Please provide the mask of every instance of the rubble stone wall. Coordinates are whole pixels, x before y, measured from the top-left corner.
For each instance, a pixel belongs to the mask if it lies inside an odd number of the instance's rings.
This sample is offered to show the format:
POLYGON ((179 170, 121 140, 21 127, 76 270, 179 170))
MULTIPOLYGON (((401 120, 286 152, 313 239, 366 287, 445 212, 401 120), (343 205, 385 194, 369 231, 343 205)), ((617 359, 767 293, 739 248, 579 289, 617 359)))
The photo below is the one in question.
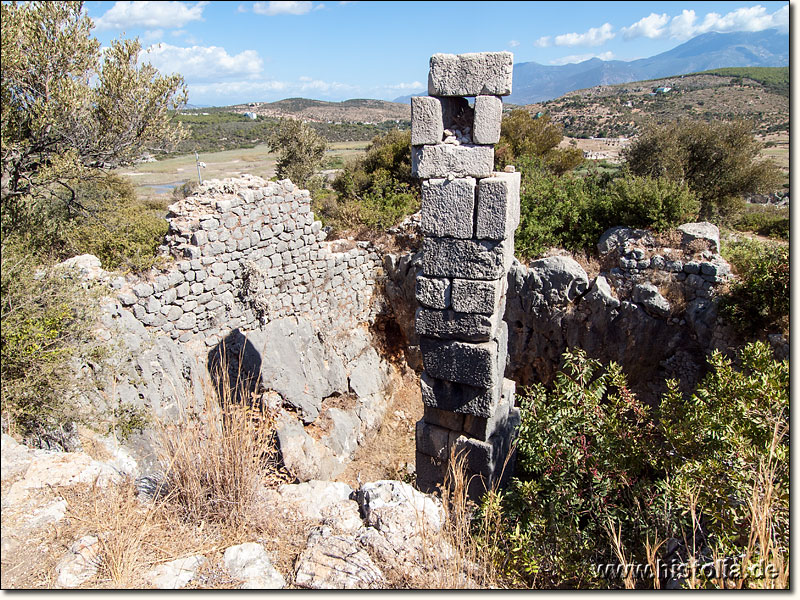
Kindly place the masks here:
POLYGON ((271 182, 252 175, 235 179, 211 180, 202 184, 193 194, 169 206, 169 229, 164 248, 176 260, 167 270, 141 278, 131 278, 118 290, 118 299, 146 326, 181 342, 202 339, 208 347, 214 346, 234 329, 250 330, 258 328, 277 318, 293 316, 308 320, 319 330, 348 330, 371 318, 375 290, 382 269, 380 257, 366 242, 326 241, 321 223, 315 220, 310 205, 310 192, 300 189, 288 180, 271 182))

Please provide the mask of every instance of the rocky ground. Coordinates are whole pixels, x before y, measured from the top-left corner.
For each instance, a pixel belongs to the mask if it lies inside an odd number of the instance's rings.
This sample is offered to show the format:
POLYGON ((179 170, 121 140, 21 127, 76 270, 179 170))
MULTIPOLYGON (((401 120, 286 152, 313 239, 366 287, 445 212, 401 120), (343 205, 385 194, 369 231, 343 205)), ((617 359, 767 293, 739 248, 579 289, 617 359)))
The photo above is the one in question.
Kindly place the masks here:
MULTIPOLYGON (((2 588, 37 588, 238 588, 247 589, 308 588, 312 589, 434 587, 449 587, 468 580, 455 558, 458 553, 444 527, 445 509, 438 498, 418 492, 406 481, 383 478, 392 475, 410 480, 413 470, 413 425, 421 411, 417 385, 396 393, 383 425, 359 450, 355 459, 335 481, 314 480, 296 484, 282 483, 277 475, 262 485, 246 523, 226 524, 183 519, 170 503, 154 501, 134 481, 130 456, 115 448, 112 441, 81 430, 82 452, 54 452, 27 448, 5 433, 2 438, 2 588)), ((409 384, 415 376, 406 373, 409 384)))

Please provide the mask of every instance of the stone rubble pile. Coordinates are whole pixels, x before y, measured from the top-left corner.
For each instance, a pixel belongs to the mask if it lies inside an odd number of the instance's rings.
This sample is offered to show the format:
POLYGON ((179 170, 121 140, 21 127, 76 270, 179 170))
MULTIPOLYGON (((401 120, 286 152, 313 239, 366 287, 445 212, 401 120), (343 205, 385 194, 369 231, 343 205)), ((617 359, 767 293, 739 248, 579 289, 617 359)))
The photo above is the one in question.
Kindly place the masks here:
POLYGON ((520 174, 509 167, 506 172, 494 172, 494 144, 499 142, 503 95, 510 95, 513 56, 507 52, 454 55, 436 54, 430 59, 429 96, 412 98, 412 174, 422 180, 421 230, 424 237, 422 247, 422 270, 416 280, 417 313, 414 319, 424 366, 421 383, 425 412, 416 429, 416 463, 418 487, 429 492, 444 482, 451 451, 463 456, 471 494, 473 499, 511 473, 513 465, 507 464, 512 436, 519 422, 519 411, 514 406, 515 383, 504 378, 507 354, 507 326, 502 319, 505 308, 506 278, 514 256, 514 232, 519 223, 520 174), (475 97, 472 106, 466 97, 475 97))

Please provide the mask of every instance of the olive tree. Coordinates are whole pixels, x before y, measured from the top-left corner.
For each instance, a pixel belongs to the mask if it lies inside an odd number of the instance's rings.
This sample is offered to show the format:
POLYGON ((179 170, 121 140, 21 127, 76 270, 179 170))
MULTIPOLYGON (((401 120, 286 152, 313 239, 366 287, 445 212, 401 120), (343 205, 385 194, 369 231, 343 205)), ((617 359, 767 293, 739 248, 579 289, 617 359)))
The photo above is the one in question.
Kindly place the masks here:
POLYGON ((137 40, 117 40, 102 50, 99 41, 91 36, 92 22, 84 11, 82 2, 2 2, 2 58, 0 99, 2 103, 2 213, 3 236, 35 223, 44 224, 52 215, 54 207, 80 209, 76 187, 82 182, 102 175, 112 168, 131 163, 145 152, 157 153, 171 148, 184 134, 168 112, 185 104, 187 96, 182 77, 176 75, 162 76, 151 64, 139 62, 141 46, 137 40))
POLYGON ((279 155, 277 163, 277 175, 282 178, 288 178, 298 185, 305 185, 309 179, 320 166, 327 146, 326 141, 312 128, 301 121, 292 119, 282 119, 279 126, 274 130, 268 141, 273 151, 277 151, 279 155))
POLYGON ((701 217, 708 218, 732 212, 736 206, 736 199, 745 194, 773 191, 781 182, 780 171, 772 161, 758 159, 762 146, 754 136, 752 125, 744 121, 710 123, 686 120, 663 125, 652 125, 646 128, 624 153, 629 168, 634 174, 655 177, 666 177, 672 180, 686 183, 698 196, 701 202, 701 217))

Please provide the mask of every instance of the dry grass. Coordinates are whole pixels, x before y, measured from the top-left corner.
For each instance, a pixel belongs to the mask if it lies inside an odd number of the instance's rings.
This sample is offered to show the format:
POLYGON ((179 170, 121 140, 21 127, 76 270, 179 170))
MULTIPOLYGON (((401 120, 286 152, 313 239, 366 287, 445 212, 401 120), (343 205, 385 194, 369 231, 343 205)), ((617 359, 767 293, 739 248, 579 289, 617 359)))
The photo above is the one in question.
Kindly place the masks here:
POLYGON ((253 509, 259 489, 266 484, 280 482, 278 453, 274 430, 275 415, 247 391, 241 380, 232 382, 224 361, 214 375, 218 380, 219 398, 208 392, 205 412, 198 416, 185 415, 175 424, 161 425, 159 431, 159 458, 165 475, 155 496, 163 495, 185 520, 196 522, 222 522, 235 527, 245 523, 253 509))

